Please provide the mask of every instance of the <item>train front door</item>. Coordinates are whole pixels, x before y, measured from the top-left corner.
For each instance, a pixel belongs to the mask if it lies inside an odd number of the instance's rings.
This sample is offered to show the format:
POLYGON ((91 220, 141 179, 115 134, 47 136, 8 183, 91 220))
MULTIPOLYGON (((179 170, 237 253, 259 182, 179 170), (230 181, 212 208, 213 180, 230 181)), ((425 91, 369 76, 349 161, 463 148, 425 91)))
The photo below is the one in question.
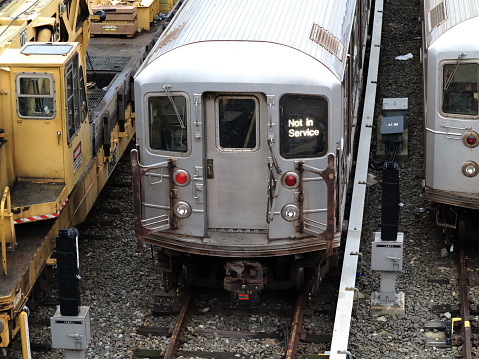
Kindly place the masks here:
POLYGON ((267 159, 267 109, 265 96, 261 94, 230 94, 208 93, 205 97, 205 127, 207 144, 206 151, 207 215, 207 228, 212 229, 224 230, 231 229, 236 230, 251 229, 264 230, 268 228, 266 220, 268 172, 267 159))

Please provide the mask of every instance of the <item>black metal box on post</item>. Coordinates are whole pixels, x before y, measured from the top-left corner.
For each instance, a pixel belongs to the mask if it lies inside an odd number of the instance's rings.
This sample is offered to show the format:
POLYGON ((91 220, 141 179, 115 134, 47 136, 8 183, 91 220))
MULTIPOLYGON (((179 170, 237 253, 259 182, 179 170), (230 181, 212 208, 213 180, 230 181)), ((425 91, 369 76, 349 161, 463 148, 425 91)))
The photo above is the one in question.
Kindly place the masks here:
POLYGON ((61 229, 56 239, 56 247, 57 267, 59 294, 59 303, 61 316, 78 316, 80 309, 80 296, 79 281, 80 277, 79 266, 78 243, 79 232, 75 227, 68 229, 61 229))
POLYGON ((386 162, 382 171, 382 202, 381 231, 381 239, 384 241, 396 241, 398 232, 400 202, 399 175, 398 164, 394 162, 386 162))
POLYGON ((399 167, 397 163, 393 162, 386 162, 382 171, 382 195, 381 232, 373 232, 373 239, 371 253, 371 270, 380 272, 380 289, 371 293, 371 313, 377 315, 405 315, 405 293, 396 291, 396 277, 398 272, 402 271, 403 259, 403 253, 404 233, 398 232, 399 220, 399 212, 401 205, 400 200, 399 177, 399 167))

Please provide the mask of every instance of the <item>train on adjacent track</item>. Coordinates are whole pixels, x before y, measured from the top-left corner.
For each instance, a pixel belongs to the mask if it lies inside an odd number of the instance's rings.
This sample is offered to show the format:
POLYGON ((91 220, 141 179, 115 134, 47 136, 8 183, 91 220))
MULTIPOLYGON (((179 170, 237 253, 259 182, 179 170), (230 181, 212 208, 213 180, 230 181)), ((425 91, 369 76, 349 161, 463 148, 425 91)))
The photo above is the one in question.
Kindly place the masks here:
POLYGON ((443 227, 450 244, 479 239, 479 227, 477 221, 479 206, 479 110, 478 106, 479 62, 479 49, 474 35, 479 29, 479 3, 475 0, 423 0, 423 38, 422 55, 424 79, 425 139, 425 197, 435 205, 436 221, 439 226, 443 227))
POLYGON ((135 76, 135 104, 137 124, 136 148, 132 152, 135 230, 139 250, 149 243, 154 253, 154 261, 162 270, 165 289, 176 288, 182 274, 189 284, 208 287, 222 287, 231 292, 233 300, 258 300, 260 292, 265 289, 303 288, 305 279, 310 277, 313 292, 337 256, 340 247, 349 177, 352 170, 353 142, 361 96, 371 0, 291 0, 246 1, 190 0, 185 2, 156 44, 135 76))
MULTIPOLYGON (((0 350, 3 354, 21 328, 20 313, 41 303, 47 296, 49 283, 44 269, 55 266, 54 250, 59 229, 72 227, 84 220, 135 133, 135 126, 131 79, 164 26, 157 22, 153 31, 138 33, 144 27, 150 28, 163 5, 170 11, 174 0, 144 2, 136 17, 136 8, 129 6, 128 11, 135 13, 135 39, 90 39, 90 21, 97 21, 91 9, 91 0, 48 0, 0 2, 0 192, 0 244, 1 264, 0 285, 0 350)), ((116 22, 112 25, 98 24, 109 31, 121 25, 116 22)), ((110 14, 118 10, 112 6, 107 9, 110 14)))

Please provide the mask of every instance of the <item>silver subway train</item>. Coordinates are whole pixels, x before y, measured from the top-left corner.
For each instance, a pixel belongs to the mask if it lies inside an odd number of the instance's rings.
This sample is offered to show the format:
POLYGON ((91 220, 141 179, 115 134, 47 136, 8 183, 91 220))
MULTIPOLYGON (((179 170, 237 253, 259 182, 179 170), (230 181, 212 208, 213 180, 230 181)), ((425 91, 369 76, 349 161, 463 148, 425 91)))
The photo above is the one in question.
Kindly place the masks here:
POLYGON ((479 121, 478 98, 479 68, 479 48, 476 36, 479 32, 479 2, 475 0, 423 0, 423 57, 425 101, 425 184, 425 197, 436 205, 436 218, 438 225, 443 226, 450 239, 462 242, 479 238, 479 229, 475 219, 478 214, 479 204, 479 121))
POLYGON ((174 288, 182 271, 189 283, 201 286, 224 286, 237 300, 256 300, 263 289, 301 287, 307 274, 318 284, 339 250, 348 180, 351 169, 354 132, 360 98, 363 67, 371 0, 242 0, 189 0, 184 3, 135 76, 135 103, 137 127, 136 148, 132 152, 135 228, 140 250, 148 242, 156 252, 155 259, 162 270, 166 289, 174 288))

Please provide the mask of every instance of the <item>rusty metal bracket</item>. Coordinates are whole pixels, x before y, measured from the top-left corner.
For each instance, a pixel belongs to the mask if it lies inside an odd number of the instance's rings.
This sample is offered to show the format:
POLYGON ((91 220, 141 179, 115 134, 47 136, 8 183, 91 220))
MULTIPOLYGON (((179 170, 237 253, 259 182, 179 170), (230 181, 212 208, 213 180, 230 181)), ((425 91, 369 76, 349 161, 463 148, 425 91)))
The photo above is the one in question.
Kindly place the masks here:
POLYGON ((9 187, 5 187, 0 204, 0 237, 1 245, 2 263, 3 275, 6 276, 8 271, 7 270, 7 249, 15 249, 17 245, 16 240, 16 236, 13 222, 12 218, 11 207, 11 201, 9 187))

